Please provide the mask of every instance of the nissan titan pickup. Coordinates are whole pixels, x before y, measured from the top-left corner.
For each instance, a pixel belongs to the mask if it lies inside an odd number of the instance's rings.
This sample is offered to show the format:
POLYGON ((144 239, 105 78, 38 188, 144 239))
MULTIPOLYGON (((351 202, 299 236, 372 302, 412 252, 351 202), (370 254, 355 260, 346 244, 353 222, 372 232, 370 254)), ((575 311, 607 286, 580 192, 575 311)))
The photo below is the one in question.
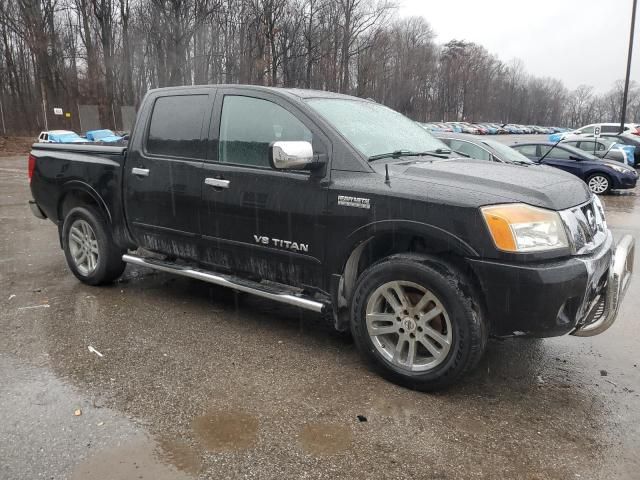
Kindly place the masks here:
POLYGON ((54 221, 69 269, 80 281, 93 286, 118 280, 128 263, 208 282, 323 314, 340 331, 350 331, 363 358, 386 379, 424 392, 440 389, 460 380, 483 356, 489 335, 548 337, 564 335, 593 336, 613 325, 632 274, 634 239, 627 234, 615 245, 600 201, 581 180, 565 172, 542 165, 504 163, 459 156, 410 119, 374 101, 321 91, 230 85, 152 89, 143 100, 128 145, 34 144, 27 160, 34 215, 54 221))

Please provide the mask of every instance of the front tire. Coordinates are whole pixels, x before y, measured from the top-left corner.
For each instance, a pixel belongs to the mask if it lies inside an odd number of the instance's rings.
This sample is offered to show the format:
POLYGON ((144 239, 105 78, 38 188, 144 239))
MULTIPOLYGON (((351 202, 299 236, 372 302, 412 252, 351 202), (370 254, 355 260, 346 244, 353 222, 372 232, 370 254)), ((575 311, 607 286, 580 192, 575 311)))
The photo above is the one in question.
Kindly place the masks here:
POLYGON ((597 173, 590 176, 587 180, 587 184, 590 190, 595 194, 601 195, 609 193, 611 189, 611 181, 609 177, 604 174, 597 173))
POLYGON ((126 266, 122 259, 125 250, 118 247, 113 240, 111 233, 106 222, 101 214, 94 208, 90 206, 84 206, 71 209, 65 218, 62 230, 62 242, 65 255, 69 268, 76 277, 84 283, 91 285, 99 285, 112 282, 121 276, 126 266))
POLYGON ((474 296, 472 287, 458 271, 434 258, 411 254, 402 254, 389 257, 373 265, 362 274, 357 284, 352 302, 351 329, 357 348, 368 363, 385 378, 402 386, 423 391, 435 391, 453 384, 477 364, 484 352, 487 343, 488 331, 483 315, 474 296))

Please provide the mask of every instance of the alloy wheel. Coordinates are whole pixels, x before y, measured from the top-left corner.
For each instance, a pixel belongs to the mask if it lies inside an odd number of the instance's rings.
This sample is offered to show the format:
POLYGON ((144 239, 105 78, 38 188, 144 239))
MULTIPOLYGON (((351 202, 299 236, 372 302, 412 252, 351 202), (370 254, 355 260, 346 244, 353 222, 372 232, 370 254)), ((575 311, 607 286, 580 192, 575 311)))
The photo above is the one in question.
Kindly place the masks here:
POLYGON ((366 322, 368 333, 374 346, 380 355, 397 367, 414 372, 423 372, 434 368, 446 359, 453 343, 451 322, 448 314, 442 303, 431 291, 416 283, 405 281, 393 281, 384 284, 375 290, 368 300, 366 310, 366 322))
POLYGON ((601 194, 607 191, 609 187, 609 180, 605 177, 600 175, 596 175, 589 179, 588 186, 591 191, 596 194, 601 194))
POLYGON ((88 222, 82 219, 76 219, 69 230, 69 249, 75 266, 80 273, 85 276, 89 276, 96 269, 99 259, 99 253, 98 244, 95 232, 88 222))

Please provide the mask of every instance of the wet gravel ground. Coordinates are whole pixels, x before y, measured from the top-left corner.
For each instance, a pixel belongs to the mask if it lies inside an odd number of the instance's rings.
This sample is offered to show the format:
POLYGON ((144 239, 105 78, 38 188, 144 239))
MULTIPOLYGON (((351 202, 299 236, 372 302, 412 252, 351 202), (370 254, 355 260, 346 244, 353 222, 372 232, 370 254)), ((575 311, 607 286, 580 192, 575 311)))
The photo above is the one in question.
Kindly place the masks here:
MULTIPOLYGON (((68 272, 53 224, 34 218, 25 204, 29 198, 25 157, 4 157, 0 162, 0 479, 44 479, 345 478, 418 478, 637 479, 640 468, 640 335, 640 282, 634 279, 616 325, 599 337, 491 341, 481 366, 453 389, 437 394, 418 393, 392 385, 364 368, 349 339, 332 332, 317 316, 193 281, 129 266, 121 282, 98 289, 81 284, 68 272)), ((640 199, 638 189, 605 197, 609 223, 617 237, 628 231, 640 238, 640 199)))

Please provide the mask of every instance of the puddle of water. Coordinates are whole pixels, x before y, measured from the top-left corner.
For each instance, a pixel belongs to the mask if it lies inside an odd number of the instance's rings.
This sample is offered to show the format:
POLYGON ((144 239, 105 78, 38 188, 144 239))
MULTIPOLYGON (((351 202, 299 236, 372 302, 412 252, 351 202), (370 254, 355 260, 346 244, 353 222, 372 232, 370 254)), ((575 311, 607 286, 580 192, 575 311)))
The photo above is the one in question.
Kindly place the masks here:
POLYGON ((344 426, 332 424, 310 423, 304 426, 300 435, 300 441, 303 449, 309 453, 316 455, 334 455, 345 451, 350 448, 352 441, 352 433, 350 429, 344 426))
POLYGON ((195 478, 189 475, 161 462, 155 452, 156 448, 153 442, 146 440, 139 440, 114 447, 101 450, 74 468, 69 480, 127 480, 138 479, 161 480, 189 480, 195 478))
POLYGON ((254 416, 239 412, 215 412, 195 418, 192 423, 192 428, 206 448, 211 451, 232 450, 239 450, 248 448, 252 446, 256 440, 258 428, 258 421, 254 416))
POLYGON ((201 457, 195 448, 183 441, 171 439, 160 439, 158 453, 162 460, 173 465, 178 469, 189 474, 196 476, 201 472, 203 467, 201 457))

